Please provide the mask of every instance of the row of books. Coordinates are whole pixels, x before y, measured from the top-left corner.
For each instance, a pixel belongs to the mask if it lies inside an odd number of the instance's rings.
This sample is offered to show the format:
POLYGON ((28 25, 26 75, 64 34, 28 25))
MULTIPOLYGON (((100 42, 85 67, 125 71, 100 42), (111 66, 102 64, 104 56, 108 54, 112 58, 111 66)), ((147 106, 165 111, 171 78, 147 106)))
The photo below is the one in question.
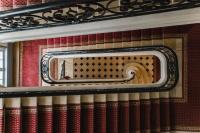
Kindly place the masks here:
POLYGON ((9 10, 14 8, 18 8, 26 6, 39 4, 43 3, 52 2, 56 0, 0 0, 0 11, 9 10))
POLYGON ((169 111, 169 100, 167 99, 163 100, 159 99, 140 99, 140 94, 113 94, 83 95, 63 96, 47 97, 43 97, 13 98, 1 99, 0 114, 0 133, 6 132, 7 133, 37 133, 35 132, 44 133, 118 133, 153 132, 158 133, 162 130, 168 129, 170 125, 169 120, 170 120, 169 111))

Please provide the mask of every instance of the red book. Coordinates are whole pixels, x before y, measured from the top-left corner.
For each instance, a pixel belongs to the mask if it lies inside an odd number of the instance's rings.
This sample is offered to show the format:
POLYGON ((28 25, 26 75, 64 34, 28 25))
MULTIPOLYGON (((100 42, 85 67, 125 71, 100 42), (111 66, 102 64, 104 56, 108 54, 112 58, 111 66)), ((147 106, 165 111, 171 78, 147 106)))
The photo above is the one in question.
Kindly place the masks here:
POLYGON ((129 96, 129 127, 130 125, 129 129, 129 132, 132 133, 140 132, 140 106, 139 93, 130 93, 129 96))
POLYGON ((53 124, 53 119, 52 114, 53 116, 52 105, 52 97, 39 97, 38 100, 38 132, 43 133, 51 133, 53 132, 52 128, 53 124))
POLYGON ((140 96, 140 107, 141 111, 140 109, 141 113, 140 116, 141 120, 140 118, 141 122, 140 120, 141 124, 141 132, 150 132, 151 126, 151 118, 150 114, 151 115, 150 113, 151 109, 150 94, 148 93, 141 93, 140 96))
POLYGON ((66 133, 67 131, 67 97, 65 96, 57 96, 53 97, 53 132, 56 133, 66 133))
POLYGON ((108 99, 106 99, 107 111, 107 132, 110 133, 118 133, 118 94, 108 94, 106 98, 108 99))
POLYGON ((80 132, 81 124, 81 112, 80 97, 79 95, 75 95, 73 96, 69 96, 67 97, 68 101, 67 100, 68 106, 68 122, 67 120, 68 124, 68 133, 80 133, 81 131, 80 132))
POLYGON ((13 0, 13 8, 21 8, 19 7, 27 6, 27 0, 13 0))
POLYGON ((151 93, 151 132, 156 133, 160 133, 160 103, 159 96, 159 92, 154 92, 156 93, 151 93))
POLYGON ((129 94, 125 93, 123 94, 119 94, 119 133, 129 133, 129 94))
POLYGON ((22 132, 25 133, 37 133, 37 98, 35 97, 30 97, 28 98, 22 98, 22 130, 23 128, 22 132))
POLYGON ((27 5, 31 5, 40 4, 42 3, 42 0, 28 0, 27 3, 27 5))
POLYGON ((5 100, 5 132, 8 133, 21 133, 21 112, 20 105, 21 99, 19 98, 8 98, 6 99, 5 100))
POLYGON ((0 11, 9 10, 13 8, 13 0, 0 0, 0 11))
POLYGON ((0 133, 3 133, 4 131, 4 116, 3 103, 3 99, 0 99, 0 133))
POLYGON ((106 133, 106 95, 104 94, 97 94, 99 95, 94 95, 94 132, 97 133, 106 133))
POLYGON ((94 133, 95 131, 93 130, 94 126, 94 96, 92 95, 82 95, 81 98, 81 133, 94 133))

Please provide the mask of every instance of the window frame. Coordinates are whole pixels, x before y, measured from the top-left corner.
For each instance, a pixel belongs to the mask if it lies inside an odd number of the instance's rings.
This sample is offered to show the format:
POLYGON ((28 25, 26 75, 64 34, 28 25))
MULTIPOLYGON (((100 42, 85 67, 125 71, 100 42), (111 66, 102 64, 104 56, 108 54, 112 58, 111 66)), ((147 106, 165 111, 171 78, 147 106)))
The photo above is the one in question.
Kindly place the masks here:
POLYGON ((1 79, 3 84, 0 85, 6 86, 6 72, 7 74, 6 69, 6 47, 1 47, 0 45, 0 52, 4 53, 3 54, 2 60, 3 64, 1 69, 0 67, 0 71, 4 72, 3 73, 3 77, 0 77, 0 81, 1 79))

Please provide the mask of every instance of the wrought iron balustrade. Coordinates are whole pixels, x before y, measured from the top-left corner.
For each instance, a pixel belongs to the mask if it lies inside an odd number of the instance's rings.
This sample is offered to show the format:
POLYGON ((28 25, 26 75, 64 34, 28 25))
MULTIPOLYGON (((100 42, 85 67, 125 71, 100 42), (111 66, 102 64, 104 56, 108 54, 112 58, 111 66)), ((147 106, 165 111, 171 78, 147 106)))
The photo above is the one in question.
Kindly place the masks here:
MULTIPOLYGON (((3 88, 0 85, 0 98, 13 97, 21 97, 44 96, 49 96, 70 95, 91 94, 114 93, 121 93, 144 92, 156 92, 167 91, 175 87, 179 79, 178 65, 178 61, 175 53, 169 48, 165 46, 146 46, 142 47, 129 48, 113 49, 99 50, 81 51, 74 51, 50 53, 45 54, 41 60, 41 76, 44 81, 51 84, 53 86, 34 87, 13 87, 3 88), (54 56, 61 56, 65 55, 74 56, 78 54, 87 55, 91 55, 94 53, 98 55, 103 53, 108 55, 108 53, 121 55, 133 53, 137 53, 142 51, 150 53, 155 54, 159 56, 161 72, 160 73, 161 78, 156 82, 144 84, 135 84, 131 82, 129 85, 126 81, 115 81, 115 79, 110 83, 103 82, 97 80, 84 83, 79 80, 78 81, 71 79, 71 84, 64 81, 62 79, 60 83, 58 80, 52 80, 49 74, 49 63, 50 59, 54 56), (118 82, 123 82, 119 84, 118 82)), ((137 71, 134 76, 127 80, 133 80, 137 75, 137 71)), ((133 70, 138 67, 130 67, 128 70, 133 70)), ((127 71, 125 72, 131 72, 127 71)))
POLYGON ((61 1, 47 3, 14 9, 0 12, 0 33, 10 32, 24 30, 40 28, 51 27, 66 25, 70 25, 98 21, 114 19, 134 16, 150 14, 178 10, 192 8, 200 6, 200 0, 80 0, 76 1, 72 0, 59 0, 61 1))

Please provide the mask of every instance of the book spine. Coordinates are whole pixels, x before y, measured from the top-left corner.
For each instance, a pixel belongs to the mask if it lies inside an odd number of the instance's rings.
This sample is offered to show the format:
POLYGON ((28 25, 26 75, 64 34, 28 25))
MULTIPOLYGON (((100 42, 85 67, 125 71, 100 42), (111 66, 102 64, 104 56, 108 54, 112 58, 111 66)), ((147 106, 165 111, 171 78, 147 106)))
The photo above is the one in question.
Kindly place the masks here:
POLYGON ((4 101, 1 97, 0 102, 0 133, 3 133, 4 131, 4 111, 3 106, 4 108, 3 104, 4 106, 4 101))
POLYGON ((140 97, 139 93, 130 93, 129 96, 129 133, 139 133, 140 131, 140 97))
POLYGON ((13 0, 13 8, 18 8, 22 7, 27 6, 27 0, 13 0))
POLYGON ((84 95, 82 96, 81 97, 81 133, 92 133, 94 132, 93 128, 94 130, 94 96, 92 95, 84 95))
POLYGON ((119 133, 129 133, 129 95, 126 93, 122 94, 119 94, 119 133))
POLYGON ((68 101, 67 99, 68 107, 68 133, 80 133, 81 123, 80 124, 81 120, 81 110, 80 99, 80 95, 72 95, 74 96, 69 96, 67 97, 68 101))
POLYGON ((56 96, 54 97, 53 98, 53 132, 56 133, 66 133, 67 131, 67 96, 56 96))
POLYGON ((52 114, 53 116, 52 105, 52 97, 48 96, 50 97, 38 97, 38 132, 45 133, 51 133, 53 132, 52 127, 53 123, 53 119, 52 114))
POLYGON ((148 133, 152 132, 151 131, 150 128, 151 130, 151 115, 150 113, 151 109, 150 94, 151 93, 140 93, 140 103, 141 101, 140 109, 141 113, 140 115, 141 119, 140 123, 141 121, 141 132, 148 133))
POLYGON ((94 95, 94 132, 97 133, 106 133, 106 95, 104 94, 97 94, 99 95, 94 95))
POLYGON ((37 98, 35 97, 30 97, 28 98, 22 98, 22 130, 23 128, 22 132, 25 133, 37 133, 37 98))
POLYGON ((9 10, 13 8, 13 0, 0 0, 0 11, 2 11, 9 10))
POLYGON ((5 101, 5 132, 8 133, 20 133, 21 131, 21 111, 20 107, 21 103, 21 99, 19 98, 6 98, 5 101))
POLYGON ((118 133, 118 94, 108 94, 106 98, 107 112, 106 110, 107 114, 107 132, 110 133, 118 133))

